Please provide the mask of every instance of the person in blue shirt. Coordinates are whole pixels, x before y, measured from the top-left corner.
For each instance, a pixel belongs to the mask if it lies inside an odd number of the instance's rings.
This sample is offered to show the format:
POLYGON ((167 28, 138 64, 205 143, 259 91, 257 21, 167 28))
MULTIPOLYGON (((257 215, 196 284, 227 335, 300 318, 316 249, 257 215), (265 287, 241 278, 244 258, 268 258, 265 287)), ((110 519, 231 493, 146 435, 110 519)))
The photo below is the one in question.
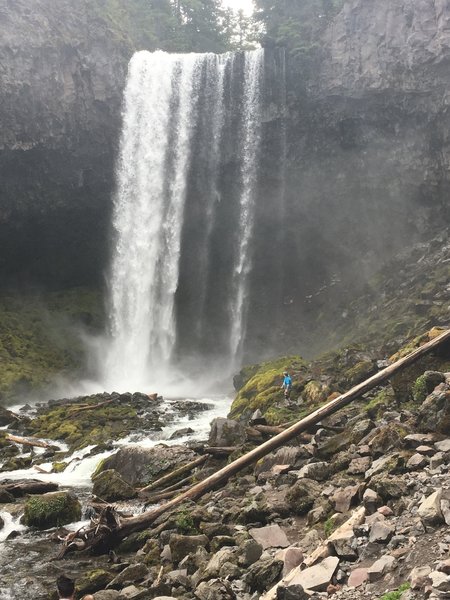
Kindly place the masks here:
POLYGON ((283 374, 284 379, 281 387, 284 391, 284 394, 285 398, 289 399, 292 386, 292 380, 288 372, 286 370, 283 374))

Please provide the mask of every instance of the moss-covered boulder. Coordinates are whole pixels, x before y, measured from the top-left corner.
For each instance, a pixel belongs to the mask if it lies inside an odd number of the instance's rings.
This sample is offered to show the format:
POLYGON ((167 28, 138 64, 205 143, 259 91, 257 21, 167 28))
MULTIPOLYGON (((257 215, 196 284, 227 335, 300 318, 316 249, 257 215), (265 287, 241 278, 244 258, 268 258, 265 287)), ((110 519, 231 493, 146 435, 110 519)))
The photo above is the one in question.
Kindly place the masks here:
POLYGON ((418 430, 424 433, 431 432, 437 432, 446 435, 450 435, 450 390, 446 389, 440 389, 441 385, 429 395, 428 395, 418 410, 418 430))
POLYGON ((93 488, 92 493, 103 500, 108 501, 124 500, 134 498, 137 494, 136 490, 129 484, 113 469, 108 469, 97 474, 92 478, 93 482, 93 488))
POLYGON ((322 486, 320 483, 308 478, 302 478, 297 481, 288 491, 286 495, 286 500, 289 506, 295 514, 302 515, 309 511, 312 507, 316 499, 320 497, 322 486))
POLYGON ((284 400, 284 396, 281 386, 283 379, 282 373, 287 370, 292 375, 293 383, 291 397, 298 396, 305 386, 304 375, 308 365, 299 356, 284 357, 249 368, 252 375, 239 391, 231 407, 229 418, 247 421, 257 408, 267 417, 267 412, 282 404, 284 400))
POLYGON ((77 580, 76 588, 80 597, 85 594, 92 594, 100 590, 103 590, 114 578, 114 574, 100 568, 87 572, 84 576, 77 580))
POLYGON ((113 469, 127 482, 132 486, 137 486, 142 487, 170 472, 176 468, 194 460, 199 457, 194 451, 182 446, 173 446, 169 447, 161 444, 152 448, 126 447, 122 448, 113 455, 105 459, 99 466, 93 476, 93 480, 100 473, 109 469, 113 469))
POLYGON ((52 527, 64 525, 69 523, 79 521, 81 517, 81 506, 76 496, 70 492, 52 492, 42 495, 30 496, 25 505, 23 521, 26 525, 36 527, 40 529, 47 529, 52 527))

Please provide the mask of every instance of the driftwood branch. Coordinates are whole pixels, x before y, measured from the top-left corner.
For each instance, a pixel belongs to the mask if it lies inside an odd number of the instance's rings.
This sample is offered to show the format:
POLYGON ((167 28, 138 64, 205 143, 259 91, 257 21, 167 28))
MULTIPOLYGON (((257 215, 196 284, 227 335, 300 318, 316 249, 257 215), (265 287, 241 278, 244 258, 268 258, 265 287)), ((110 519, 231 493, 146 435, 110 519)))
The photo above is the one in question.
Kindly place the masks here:
POLYGON ((109 404, 115 401, 116 399, 117 398, 113 398, 106 400, 96 404, 93 404, 81 405, 73 407, 69 414, 72 415, 72 416, 84 411, 96 409, 109 404))
POLYGON ((331 415, 372 389, 383 383, 398 372, 414 363, 421 357, 437 348, 445 342, 450 341, 450 329, 442 334, 386 368, 326 404, 287 429, 226 466, 163 505, 137 516, 123 520, 118 527, 89 545, 94 548, 111 545, 126 537, 132 533, 143 529, 152 524, 157 518, 178 506, 187 500, 196 500, 219 485, 225 483, 229 478, 266 455, 282 446, 321 420, 331 415))
POLYGON ((23 437, 16 436, 11 434, 7 434, 6 440, 19 444, 26 446, 48 448, 52 447, 52 445, 45 441, 33 438, 23 437))

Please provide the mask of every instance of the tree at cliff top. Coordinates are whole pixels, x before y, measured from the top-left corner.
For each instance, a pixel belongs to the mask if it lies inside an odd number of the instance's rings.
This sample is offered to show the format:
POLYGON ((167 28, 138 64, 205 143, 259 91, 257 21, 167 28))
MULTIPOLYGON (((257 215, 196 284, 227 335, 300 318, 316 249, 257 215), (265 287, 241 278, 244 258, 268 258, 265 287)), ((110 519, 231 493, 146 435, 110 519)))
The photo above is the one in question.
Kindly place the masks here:
POLYGON ((256 9, 256 18, 264 24, 266 33, 265 40, 288 48, 295 54, 308 54, 318 47, 317 39, 324 27, 329 21, 342 7, 346 0, 255 0, 256 9))
POLYGON ((131 0, 125 5, 119 0, 97 0, 90 5, 90 9, 96 17, 108 20, 116 31, 118 27, 125 37, 132 40, 137 49, 146 49, 151 50, 160 49, 172 52, 214 52, 218 53, 234 49, 245 49, 251 33, 251 18, 223 6, 220 0, 131 0))

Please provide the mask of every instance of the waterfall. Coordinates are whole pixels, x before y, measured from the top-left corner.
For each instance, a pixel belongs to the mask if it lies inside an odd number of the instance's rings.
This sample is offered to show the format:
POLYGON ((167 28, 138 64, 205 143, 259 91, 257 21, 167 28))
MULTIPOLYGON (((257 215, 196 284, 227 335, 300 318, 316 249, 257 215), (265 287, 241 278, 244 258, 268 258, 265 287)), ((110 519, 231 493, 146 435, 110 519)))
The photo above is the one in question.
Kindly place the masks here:
POLYGON ((122 134, 116 172, 117 181, 113 209, 113 253, 108 279, 108 309, 110 334, 99 355, 101 381, 106 389, 126 390, 141 389, 162 379, 175 365, 179 347, 188 353, 209 355, 208 345, 215 344, 229 364, 235 364, 242 352, 248 308, 248 276, 251 270, 251 247, 261 121, 261 92, 264 56, 263 50, 235 54, 191 54, 183 55, 142 51, 131 58, 124 98, 122 134), (224 176, 224 164, 230 164, 231 176, 224 176), (223 229, 225 214, 229 227, 223 229))

